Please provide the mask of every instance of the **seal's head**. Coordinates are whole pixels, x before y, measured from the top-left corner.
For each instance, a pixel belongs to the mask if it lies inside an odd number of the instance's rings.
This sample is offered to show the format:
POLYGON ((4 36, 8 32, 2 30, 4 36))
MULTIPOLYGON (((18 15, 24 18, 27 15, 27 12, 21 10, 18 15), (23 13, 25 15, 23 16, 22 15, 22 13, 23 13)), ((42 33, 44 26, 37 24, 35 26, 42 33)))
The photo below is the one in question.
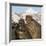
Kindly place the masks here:
POLYGON ((28 24, 31 23, 32 19, 32 16, 28 15, 26 15, 26 21, 28 24))

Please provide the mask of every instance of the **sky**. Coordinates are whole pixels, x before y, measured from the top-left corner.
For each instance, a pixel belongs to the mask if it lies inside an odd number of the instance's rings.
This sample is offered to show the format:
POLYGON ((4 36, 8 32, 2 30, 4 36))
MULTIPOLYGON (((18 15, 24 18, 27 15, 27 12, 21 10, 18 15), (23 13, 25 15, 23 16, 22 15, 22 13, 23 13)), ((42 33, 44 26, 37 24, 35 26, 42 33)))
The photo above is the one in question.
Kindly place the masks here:
MULTIPOLYGON (((12 6, 12 13, 22 14, 21 13, 33 13, 34 14, 35 13, 35 14, 41 14, 41 7, 24 7, 24 6, 12 6)), ((40 23, 42 21, 40 20, 41 17, 39 17, 39 15, 35 16, 33 15, 33 18, 38 21, 40 23)), ((18 22, 16 20, 18 20, 19 19, 19 17, 17 18, 17 16, 13 16, 13 22, 15 20, 15 22, 18 22), (16 18, 17 18, 17 19, 16 18)), ((15 15, 15 14, 14 14, 15 15)), ((25 17, 25 16, 24 17, 25 17)))
POLYGON ((15 13, 15 12, 19 14, 25 12, 41 12, 41 7, 30 7, 18 6, 12 6, 12 12, 15 13))

